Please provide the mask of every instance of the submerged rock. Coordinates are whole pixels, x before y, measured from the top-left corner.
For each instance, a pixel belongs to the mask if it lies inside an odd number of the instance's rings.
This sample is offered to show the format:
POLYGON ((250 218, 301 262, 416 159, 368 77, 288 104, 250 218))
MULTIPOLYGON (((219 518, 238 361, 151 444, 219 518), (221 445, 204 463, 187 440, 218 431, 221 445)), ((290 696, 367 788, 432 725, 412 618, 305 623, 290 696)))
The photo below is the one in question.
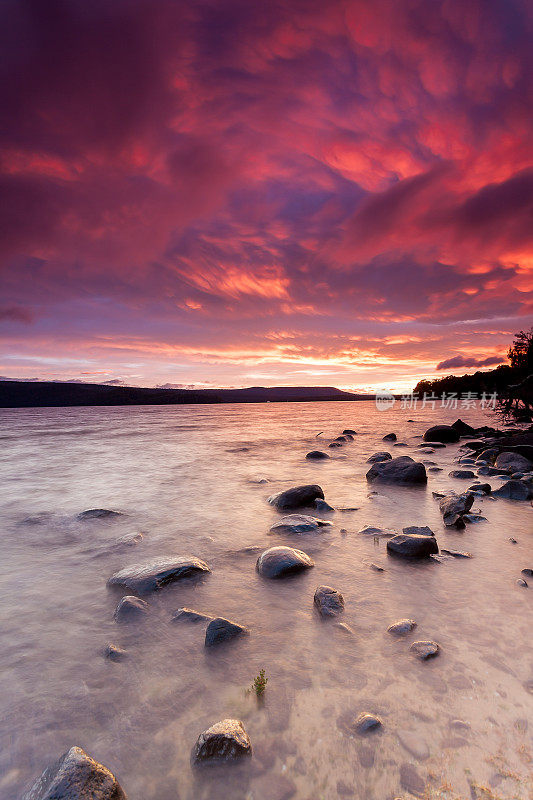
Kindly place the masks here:
POLYGON ((487 483, 474 484, 469 487, 467 491, 478 493, 485 495, 491 494, 492 488, 490 484, 487 483))
POLYGON ((356 435, 356 431, 352 429, 346 429, 342 431, 343 435, 347 435, 348 434, 353 436, 356 435))
POLYGON ((163 557, 127 567, 114 574, 108 581, 108 585, 119 585, 143 593, 157 590, 170 583, 194 575, 211 572, 206 563, 195 557, 163 557))
POLYGON ((472 558, 472 554, 468 552, 441 548, 441 553, 447 555, 458 558, 472 558))
POLYGON ((319 586, 316 590, 314 596, 314 604, 321 615, 330 617, 338 615, 344 611, 344 599, 341 593, 337 590, 328 586, 319 586))
POLYGON ((413 631, 417 626, 417 624, 414 620, 406 618, 407 619, 402 619, 392 624, 387 628, 387 632, 393 635, 398 636, 404 636, 413 631))
POLYGON ((432 536, 436 535, 429 526, 408 526, 403 528, 403 533, 406 535, 432 536))
POLYGON ((309 568, 313 567, 314 563, 308 555, 302 551, 294 548, 281 546, 269 548, 260 555, 257 561, 256 568, 261 575, 268 578, 278 578, 293 574, 309 568))
POLYGON ((375 731, 382 726, 382 722, 380 718, 372 713, 362 712, 355 720, 352 727, 359 734, 364 734, 371 731, 375 731))
POLYGON ((475 478, 475 473, 470 470, 464 470, 456 469, 458 470, 453 470, 449 472, 449 477, 457 479, 468 479, 470 480, 475 478))
POLYGON ((324 493, 322 489, 319 485, 301 485, 303 486, 294 487, 274 495, 268 498, 268 502, 281 510, 285 510, 302 507, 308 507, 312 506, 317 498, 324 499, 324 493))
POLYGON ((367 459, 367 463, 374 463, 392 460, 392 455, 385 451, 378 451, 372 455, 367 459))
POLYGON ((205 639, 205 646, 209 647, 238 636, 249 635, 249 629, 225 618, 217 617, 209 622, 206 630, 205 639))
POLYGON ((301 534, 315 532, 321 527, 326 527, 331 526, 331 522, 315 518, 311 516, 300 514, 291 514, 283 517, 272 525, 270 529, 271 532, 281 534, 301 534))
POLYGON ((460 495, 450 494, 441 499, 439 505, 440 510, 443 517, 444 524, 448 527, 456 526, 457 527, 465 527, 463 517, 472 507, 474 500, 474 495, 469 492, 460 495))
POLYGON ((381 537, 393 537, 398 535, 398 532, 393 530, 387 529, 383 529, 378 527, 372 526, 366 526, 357 533, 368 536, 381 537))
POLYGON ((124 516, 121 512, 105 509, 96 508, 98 509, 91 509, 78 513, 76 517, 80 520, 94 519, 111 518, 120 516, 124 516))
POLYGON ((116 608, 114 614, 114 620, 118 623, 123 623, 133 621, 147 614, 148 610, 148 604, 143 600, 134 596, 126 596, 121 599, 116 608))
POLYGON ((309 460, 325 460, 330 458, 330 456, 322 451, 315 450, 307 453, 305 458, 309 460))
POLYGON ((24 794, 22 800, 126 800, 126 796, 116 778, 107 768, 93 759, 79 747, 75 746, 70 748, 54 765, 48 767, 37 780, 29 791, 24 794))
POLYGON ((424 558, 428 557, 432 554, 438 554, 439 550, 435 537, 424 535, 410 535, 400 534, 387 541, 387 551, 392 555, 410 558, 424 558))
POLYGON ((433 641, 417 641, 410 646, 410 650, 415 656, 421 660, 427 660, 438 655, 440 651, 439 645, 433 641))
MULTIPOLYGON (((314 502, 314 506, 317 511, 324 513, 334 512, 335 508, 333 507, 323 499, 317 498, 314 502)), ((327 522, 322 520, 322 524, 328 524, 327 522)))
POLYGON ((252 754, 252 748, 250 740, 241 721, 233 719, 225 719, 215 724, 200 734, 194 746, 191 756, 193 764, 208 762, 232 761, 252 754))
POLYGON ((118 662, 124 660, 127 656, 127 651, 119 646, 109 643, 104 649, 103 653, 104 657, 111 661, 118 662))
POLYGON ((397 435, 394 433, 390 433, 384 436, 383 435, 382 441, 396 441, 397 439, 397 435))
POLYGON ((328 444, 329 449, 330 448, 338 448, 343 446, 341 442, 335 441, 332 442, 328 444))
POLYGON ((172 613, 171 620, 173 622, 183 622, 194 623, 192 624, 210 622, 213 618, 212 616, 186 607, 183 607, 172 613))
POLYGON ((454 443, 459 441, 460 435, 458 431, 454 427, 447 425, 439 425, 429 428, 424 434, 424 440, 428 442, 454 443))
POLYGON ((392 483, 401 485, 422 484, 427 483, 427 476, 425 467, 421 462, 417 462, 408 456, 401 456, 388 461, 375 463, 367 473, 366 476, 367 481, 371 482, 392 483))

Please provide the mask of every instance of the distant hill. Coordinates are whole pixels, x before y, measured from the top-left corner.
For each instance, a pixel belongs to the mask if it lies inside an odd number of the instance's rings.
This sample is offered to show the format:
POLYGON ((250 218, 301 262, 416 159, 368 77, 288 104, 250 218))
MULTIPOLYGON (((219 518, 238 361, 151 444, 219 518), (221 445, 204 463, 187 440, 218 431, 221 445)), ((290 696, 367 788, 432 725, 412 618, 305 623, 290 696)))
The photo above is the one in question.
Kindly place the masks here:
POLYGON ((0 407, 7 408, 30 407, 108 406, 240 403, 333 401, 351 401, 372 399, 374 395, 368 395, 345 392, 333 387, 254 387, 239 389, 206 389, 198 390, 176 389, 164 389, 112 386, 98 384, 27 381, 0 381, 0 407))

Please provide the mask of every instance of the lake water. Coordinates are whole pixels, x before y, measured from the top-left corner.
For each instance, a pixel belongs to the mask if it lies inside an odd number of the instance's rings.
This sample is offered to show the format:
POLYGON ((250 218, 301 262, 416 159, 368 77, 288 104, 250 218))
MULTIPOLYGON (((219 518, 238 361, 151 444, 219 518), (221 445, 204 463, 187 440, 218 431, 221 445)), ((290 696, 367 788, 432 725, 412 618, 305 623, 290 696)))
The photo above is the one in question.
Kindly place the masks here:
POLYGON ((459 531, 445 529, 432 490, 464 489, 471 483, 448 478, 460 448, 454 444, 425 457, 444 468, 420 488, 367 485, 365 459, 377 450, 413 455, 427 426, 460 417, 473 424, 495 424, 478 411, 378 410, 370 402, 3 410, 0 458, 1 495, 0 798, 16 800, 29 782, 73 744, 81 747, 115 772, 130 800, 167 800, 226 797, 270 800, 350 797, 381 800, 418 793, 430 798, 531 798, 533 790, 533 590, 515 584, 523 567, 533 567, 532 505, 505 500, 477 499, 474 506, 488 519, 459 531), (207 562, 213 572, 202 580, 177 582, 148 597, 149 615, 145 623, 117 626, 112 617, 121 593, 105 586, 110 575, 122 567, 159 555, 195 555, 207 562), (271 493, 302 483, 320 483, 330 504, 359 510, 329 514, 333 527, 295 538, 268 533, 279 513, 265 501, 271 493), (245 765, 192 771, 189 751, 201 731, 227 716, 243 720, 255 754, 245 765), (386 541, 358 534, 365 524, 397 529, 413 524, 431 526, 441 546, 471 551, 473 558, 406 564, 386 555, 386 541), (255 571, 256 549, 288 543, 312 555, 316 567, 286 580, 266 581, 255 571), (203 626, 170 623, 171 612, 183 606, 233 619, 250 627, 251 635, 206 651, 203 626), (343 593, 346 605, 342 618, 353 634, 317 617, 312 595, 319 584, 333 585, 343 593), (325 445, 345 428, 354 428, 358 435, 324 462, 305 461, 306 451, 325 445), (350 732, 349 722, 363 710, 379 714, 384 725, 377 734, 360 737, 350 732), (442 646, 439 657, 424 663, 413 658, 408 646, 416 639, 434 639, 442 646), (404 640, 386 633, 389 624, 402 617, 415 618, 419 627, 404 640), (125 513, 117 519, 77 520, 79 511, 101 507, 125 513), (117 664, 103 658, 102 650, 110 641, 127 649, 129 658, 117 664), (263 703, 247 690, 262 667, 269 679, 263 703), (408 447, 389 447, 380 438, 393 430, 408 447), (119 544, 120 537, 141 532, 144 538, 136 545, 119 544), (372 561, 385 567, 385 572, 371 570, 372 561))

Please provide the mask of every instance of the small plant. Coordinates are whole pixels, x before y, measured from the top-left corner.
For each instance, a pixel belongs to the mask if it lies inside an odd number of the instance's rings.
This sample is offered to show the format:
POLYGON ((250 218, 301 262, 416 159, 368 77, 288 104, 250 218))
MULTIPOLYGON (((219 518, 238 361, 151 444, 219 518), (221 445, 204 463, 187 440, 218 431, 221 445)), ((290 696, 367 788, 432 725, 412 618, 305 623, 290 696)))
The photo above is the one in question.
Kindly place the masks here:
POLYGON ((264 694, 268 680, 268 679, 265 675, 265 669, 261 669, 259 673, 255 678, 253 682, 252 687, 258 697, 262 696, 264 694))

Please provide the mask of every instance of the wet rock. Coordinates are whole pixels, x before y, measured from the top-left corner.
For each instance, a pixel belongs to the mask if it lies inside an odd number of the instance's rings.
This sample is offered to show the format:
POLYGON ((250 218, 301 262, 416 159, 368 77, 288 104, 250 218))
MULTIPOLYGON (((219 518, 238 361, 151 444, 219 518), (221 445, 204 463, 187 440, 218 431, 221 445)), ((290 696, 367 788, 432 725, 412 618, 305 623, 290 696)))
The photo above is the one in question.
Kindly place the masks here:
POLYGON ((207 762, 221 762, 232 761, 252 754, 252 747, 248 736, 241 721, 233 719, 225 719, 215 724, 199 735, 190 757, 194 765, 207 762))
POLYGON ((211 616, 186 607, 183 607, 172 613, 171 620, 173 622, 186 622, 195 624, 198 623, 205 623, 209 622, 214 618, 211 616))
POLYGON ((476 429, 469 425, 459 418, 459 419, 454 422, 451 427, 455 429, 461 436, 476 436, 476 429))
POLYGON ((407 618, 399 620, 392 624, 387 628, 387 632, 393 635, 398 636, 404 636, 413 631, 417 627, 417 623, 413 620, 407 618))
POLYGON ((482 516, 484 515, 468 513, 463 515, 463 521, 467 522, 468 523, 478 523, 484 521, 486 521, 486 517, 482 516))
MULTIPOLYGON (((319 498, 314 501, 314 506, 316 510, 323 513, 327 513, 334 512, 335 508, 333 507, 326 501, 319 498)), ((326 524, 328 523, 322 520, 321 523, 326 524)))
POLYGON ((492 496, 499 498, 511 499, 512 500, 526 501, 533 498, 533 489, 532 485, 525 481, 511 479, 497 489, 492 492, 492 496))
POLYGON ((425 558, 440 551, 434 537, 428 536, 410 535, 400 534, 387 541, 387 551, 392 555, 410 558, 425 558))
POLYGON ((274 495, 268 498, 268 502, 281 510, 288 510, 294 508, 313 506, 315 500, 318 498, 324 499, 324 494, 322 488, 318 485, 301 485, 303 486, 294 487, 274 495))
POLYGON ((143 536, 142 532, 135 532, 127 534, 117 539, 116 544, 118 545, 135 546, 143 541, 143 536))
POLYGON ((443 468, 438 467, 434 466, 432 466, 428 468, 429 473, 430 472, 435 473, 443 471, 443 468))
POLYGON ((392 456, 390 453, 383 451, 378 451, 372 455, 367 459, 367 463, 374 463, 392 460, 392 456))
POLYGON ((477 453, 476 460, 478 462, 482 460, 488 462, 492 461, 499 454, 500 450, 498 447, 489 447, 491 448, 486 448, 477 453))
POLYGON ((121 599, 116 608, 114 614, 114 620, 118 623, 123 623, 135 621, 147 614, 148 610, 148 604, 143 600, 134 596, 126 596, 121 599))
POLYGON ((528 588, 528 584, 525 579, 519 578, 521 579, 517 579, 516 584, 521 587, 526 588, 528 588))
POLYGON ((470 470, 462 470, 456 469, 458 470, 453 470, 449 472, 449 477, 457 479, 466 479, 470 480, 475 478, 475 473, 470 470))
POLYGON ((421 443, 416 446, 419 448, 425 448, 442 449, 446 448, 446 444, 442 442, 436 441, 427 441, 421 443))
POLYGON ((127 656, 127 651, 119 646, 115 645, 111 643, 106 646, 103 652, 105 658, 112 661, 117 662, 124 660, 127 656))
POLYGON ((239 636, 249 635, 249 629, 222 617, 218 617, 211 620, 207 627, 205 637, 205 646, 209 647, 239 636))
POLYGON ((319 586, 316 590, 314 596, 314 605, 322 616, 330 617, 338 615, 344 611, 344 598, 340 592, 332 587, 326 586, 319 586))
POLYGON ((408 447, 408 444, 404 442, 397 442, 392 446, 397 447, 408 447))
POLYGON ((372 562, 372 563, 369 564, 370 569, 377 572, 384 572, 385 570, 383 567, 372 562))
POLYGON ((390 538, 398 535, 397 531, 386 529, 381 528, 373 526, 366 526, 357 533, 367 536, 390 538))
POLYGON ((383 435, 382 441, 397 441, 397 435, 394 433, 390 433, 384 436, 383 435))
POLYGON ((348 441, 346 437, 342 435, 338 436, 337 436, 334 441, 344 443, 347 441, 348 441))
POLYGON ((343 446, 341 442, 335 441, 332 442, 328 444, 329 449, 330 448, 338 448, 343 446))
POLYGON ((356 431, 352 429, 346 429, 342 431, 343 435, 344 435, 348 434, 353 436, 356 435, 356 431))
POLYGON ((418 658, 424 661, 437 656, 440 651, 439 645, 433 641, 416 641, 410 647, 410 651, 418 658))
POLYGON ((458 558, 472 558, 472 554, 468 552, 441 548, 441 553, 447 555, 458 558))
POLYGON ((29 791, 24 794, 22 800, 126 800, 126 796, 116 778, 107 768, 93 759, 79 747, 75 746, 62 755, 56 763, 45 770, 29 791))
POLYGON ((453 443, 458 442, 460 438, 460 434, 454 427, 447 425, 439 425, 429 428, 424 434, 424 440, 428 442, 453 443))
POLYGON ((416 462, 408 456, 400 456, 389 461, 374 463, 366 475, 366 479, 370 482, 391 483, 401 485, 423 484, 427 483, 427 476, 425 467, 421 462, 416 462))
POLYGON ((347 623, 341 622, 339 623, 335 623, 335 627, 345 634, 352 635, 354 635, 354 631, 347 623))
POLYGON ((330 458, 330 456, 322 451, 315 450, 307 453, 305 458, 309 460, 325 460, 330 458))
POLYGON ((521 573, 525 576, 529 577, 533 577, 533 569, 531 568, 525 568, 521 570, 521 573))
POLYGON ((424 797, 425 793, 425 782, 419 774, 414 766, 405 762, 400 768, 400 783, 402 788, 406 791, 418 797, 424 797))
POLYGON ((474 500, 474 495, 469 492, 460 495, 450 494, 441 499, 439 505, 440 511, 442 515, 445 526, 450 527, 454 526, 459 527, 464 527, 463 516, 469 511, 473 504, 474 500))
POLYGON ((195 557, 162 557, 138 564, 129 566, 116 573, 108 580, 108 584, 122 586, 140 593, 145 593, 157 590, 172 582, 203 573, 209 573, 210 570, 206 563, 195 557))
POLYGON ((363 712, 354 720, 353 727, 355 732, 361 735, 376 730, 382 726, 381 718, 371 713, 363 712))
POLYGON ((435 536, 435 535, 431 528, 427 526, 408 526, 403 528, 403 533, 407 535, 435 536))
POLYGON ((96 508, 98 509, 91 509, 81 512, 77 515, 77 519, 81 520, 113 518, 123 516, 121 512, 105 509, 96 508))
POLYGON ((491 494, 492 490, 491 485, 487 483, 474 484, 468 488, 467 492, 468 491, 479 493, 486 495, 491 494))
POLYGON ((291 514, 283 517, 272 525, 270 529, 271 532, 281 534, 300 534, 316 532, 321 527, 331 526, 330 522, 312 517, 307 515, 299 514, 291 514))
POLYGON ((501 452, 496 458, 494 465, 496 468, 506 470, 512 473, 517 472, 527 472, 533 468, 533 463, 529 459, 518 453, 512 452, 501 452))
POLYGON ((421 734, 411 731, 398 731, 398 739, 403 748, 419 761, 426 760, 430 755, 429 747, 421 735, 421 734))
POLYGON ((272 578, 278 578, 287 576, 315 566, 312 560, 305 552, 293 548, 280 546, 269 548, 261 554, 257 561, 256 567, 258 571, 263 577, 272 578))

